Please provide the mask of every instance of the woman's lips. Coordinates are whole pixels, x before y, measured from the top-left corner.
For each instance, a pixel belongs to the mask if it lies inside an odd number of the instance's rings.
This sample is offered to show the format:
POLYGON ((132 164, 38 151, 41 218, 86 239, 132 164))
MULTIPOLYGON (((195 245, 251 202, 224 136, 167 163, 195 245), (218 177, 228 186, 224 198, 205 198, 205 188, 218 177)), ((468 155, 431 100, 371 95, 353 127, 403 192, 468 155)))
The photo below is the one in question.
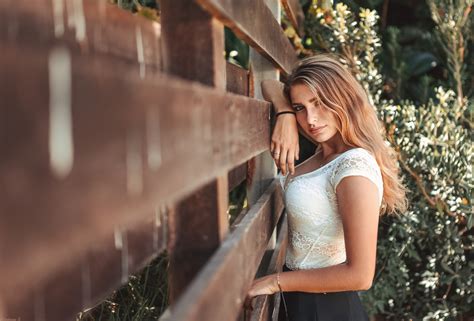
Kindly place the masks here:
POLYGON ((317 127, 314 129, 309 129, 310 133, 315 134, 319 132, 324 128, 326 127, 326 125, 324 126, 317 127))

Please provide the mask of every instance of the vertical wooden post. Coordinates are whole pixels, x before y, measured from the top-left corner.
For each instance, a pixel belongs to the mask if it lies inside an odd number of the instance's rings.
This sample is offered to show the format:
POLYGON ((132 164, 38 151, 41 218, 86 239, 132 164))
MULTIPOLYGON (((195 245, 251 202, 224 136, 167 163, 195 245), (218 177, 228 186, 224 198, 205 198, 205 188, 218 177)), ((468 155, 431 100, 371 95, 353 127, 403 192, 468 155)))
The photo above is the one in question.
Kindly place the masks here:
MULTIPOLYGON (((176 204, 175 210, 171 212, 170 223, 170 238, 175 241, 169 244, 170 258, 170 302, 172 306, 188 285, 218 247, 228 231, 228 189, 227 172, 217 178, 192 195, 176 204)), ((225 72, 226 68, 224 56, 225 52, 224 43, 224 29, 222 24, 213 18, 192 1, 182 0, 160 0, 161 10, 163 63, 165 72, 190 80, 198 81, 204 84, 224 89, 226 85, 225 72)), ((190 109, 193 102, 189 101, 190 109)))
MULTIPOLYGON (((247 187, 247 197, 249 206, 252 206, 256 202, 276 176, 277 170, 273 159, 268 151, 266 151, 255 157, 248 162, 249 166, 248 172, 250 177, 247 187)), ((260 83, 264 79, 279 79, 279 72, 270 62, 254 49, 250 47, 250 80, 251 96, 258 99, 263 99, 260 83)), ((276 19, 280 24, 281 5, 279 0, 264 0, 276 19)), ((267 251, 276 249, 276 244, 277 228, 275 228, 267 246, 267 251)), ((269 304, 265 312, 267 316, 271 316, 274 308, 274 304, 269 304)), ((243 314, 240 314, 238 321, 243 321, 243 314)), ((259 271, 256 276, 259 277, 259 271)))
MULTIPOLYGON (((249 175, 251 172, 251 183, 247 188, 247 194, 249 206, 255 203, 272 181, 276 175, 276 167, 273 159, 267 150, 249 161, 249 175)), ((250 47, 250 66, 251 72, 250 79, 254 97, 263 100, 260 83, 264 79, 279 79, 279 71, 265 58, 254 49, 250 47)), ((280 1, 276 0, 265 0, 266 4, 272 12, 275 18, 280 24, 281 6, 280 1)), ((276 241, 276 230, 275 230, 269 243, 269 249, 273 249, 276 241)))

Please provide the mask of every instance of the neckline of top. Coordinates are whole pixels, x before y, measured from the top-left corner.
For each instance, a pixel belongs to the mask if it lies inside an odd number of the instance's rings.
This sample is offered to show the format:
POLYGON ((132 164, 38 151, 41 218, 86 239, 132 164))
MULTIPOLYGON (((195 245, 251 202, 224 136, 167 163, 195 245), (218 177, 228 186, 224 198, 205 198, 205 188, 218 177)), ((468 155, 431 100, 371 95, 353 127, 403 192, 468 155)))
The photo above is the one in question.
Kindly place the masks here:
MULTIPOLYGON (((364 149, 361 147, 356 147, 345 151, 346 152, 343 152, 333 159, 327 163, 318 168, 313 170, 299 175, 291 178, 291 180, 293 180, 303 176, 306 176, 317 172, 322 169, 326 167, 330 164, 335 162, 338 159, 344 155, 346 155, 348 152, 359 149, 364 149)), ((287 175, 288 177, 288 174, 287 175)))

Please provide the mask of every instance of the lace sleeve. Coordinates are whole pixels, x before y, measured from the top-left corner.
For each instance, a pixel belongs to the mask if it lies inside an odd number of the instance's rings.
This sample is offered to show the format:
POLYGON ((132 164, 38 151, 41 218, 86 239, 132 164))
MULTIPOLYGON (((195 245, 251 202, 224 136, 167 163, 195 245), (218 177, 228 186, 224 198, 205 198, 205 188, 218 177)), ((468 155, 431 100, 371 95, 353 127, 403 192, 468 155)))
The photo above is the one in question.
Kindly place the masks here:
POLYGON ((331 179, 334 192, 336 194, 336 189, 338 184, 340 183, 342 179, 348 176, 363 176, 369 178, 372 182, 376 184, 379 192, 379 203, 381 204, 382 199, 383 195, 383 182, 381 172, 379 167, 374 157, 367 153, 357 153, 341 160, 335 167, 332 174, 331 179))

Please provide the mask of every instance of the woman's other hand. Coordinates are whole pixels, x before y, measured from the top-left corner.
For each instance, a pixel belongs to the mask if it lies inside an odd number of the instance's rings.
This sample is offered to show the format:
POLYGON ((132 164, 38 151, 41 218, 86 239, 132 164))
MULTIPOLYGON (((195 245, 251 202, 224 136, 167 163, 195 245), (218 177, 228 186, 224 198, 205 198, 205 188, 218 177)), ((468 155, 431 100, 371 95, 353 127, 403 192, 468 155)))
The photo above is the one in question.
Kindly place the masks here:
MULTIPOLYGON (((298 128, 296 118, 294 114, 282 114, 276 118, 276 122, 273 131, 271 141, 270 151, 277 167, 281 170, 283 175, 286 175, 288 171, 293 175, 295 171, 295 160, 299 160, 299 151, 298 128)), ((265 80, 261 82, 262 90, 262 94, 266 100, 272 102, 275 112, 286 111, 293 111, 289 101, 283 92, 284 85, 280 81, 274 80, 265 80)))
POLYGON ((276 274, 271 274, 254 280, 247 294, 244 304, 245 308, 252 310, 253 308, 252 304, 252 300, 255 296, 266 295, 271 295, 279 291, 279 290, 276 278, 276 274))

